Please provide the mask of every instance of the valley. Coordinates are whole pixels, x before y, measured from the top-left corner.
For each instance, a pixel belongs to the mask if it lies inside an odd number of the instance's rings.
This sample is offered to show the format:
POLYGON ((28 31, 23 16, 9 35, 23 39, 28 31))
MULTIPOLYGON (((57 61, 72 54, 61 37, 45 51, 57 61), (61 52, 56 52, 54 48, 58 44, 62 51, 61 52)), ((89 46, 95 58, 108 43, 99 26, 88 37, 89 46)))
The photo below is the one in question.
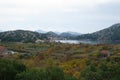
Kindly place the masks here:
POLYGON ((115 24, 110 27, 93 33, 87 34, 81 34, 77 35, 68 33, 55 34, 57 33, 51 31, 49 32, 43 33, 25 30, 19 30, 0 32, 0 80, 119 80, 120 78, 119 73, 120 75, 120 42, 119 44, 120 38, 120 34, 119 36, 120 30, 120 24, 115 24))
POLYGON ((120 0, 0 0, 0 80, 120 80, 120 13, 120 0))

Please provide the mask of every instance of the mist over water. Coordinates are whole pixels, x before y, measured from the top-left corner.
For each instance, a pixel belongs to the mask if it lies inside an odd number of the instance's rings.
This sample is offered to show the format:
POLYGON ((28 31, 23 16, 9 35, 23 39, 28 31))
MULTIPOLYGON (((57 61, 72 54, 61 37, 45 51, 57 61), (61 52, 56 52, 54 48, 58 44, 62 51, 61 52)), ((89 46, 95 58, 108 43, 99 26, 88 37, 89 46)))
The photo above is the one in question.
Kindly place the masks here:
POLYGON ((55 42, 58 42, 71 44, 78 44, 82 43, 87 44, 99 44, 97 42, 88 40, 55 40, 55 42))

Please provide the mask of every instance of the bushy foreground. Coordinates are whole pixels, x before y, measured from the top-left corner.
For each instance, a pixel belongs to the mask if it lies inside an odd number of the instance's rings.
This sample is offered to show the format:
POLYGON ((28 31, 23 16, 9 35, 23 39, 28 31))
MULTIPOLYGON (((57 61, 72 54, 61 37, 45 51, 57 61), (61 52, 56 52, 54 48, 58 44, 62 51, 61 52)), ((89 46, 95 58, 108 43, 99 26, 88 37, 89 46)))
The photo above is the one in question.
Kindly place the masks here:
POLYGON ((15 79, 16 75, 16 74, 20 73, 26 70, 26 69, 25 65, 22 64, 15 61, 6 60, 2 59, 0 59, 0 80, 17 80, 15 79))
POLYGON ((32 43, 3 43, 2 46, 6 46, 9 50, 12 50, 16 52, 13 54, 9 54, 4 56, 3 59, 0 59, 0 80, 120 80, 120 45, 111 45, 101 44, 97 45, 79 44, 71 44, 51 43, 42 43, 38 44, 32 43), (8 60, 3 60, 5 59, 10 59, 8 60))
POLYGON ((65 74, 64 74, 63 70, 58 67, 50 67, 42 69, 39 68, 35 69, 28 69, 22 64, 15 61, 6 60, 0 59, 0 80, 77 80, 76 78, 69 76, 65 74))

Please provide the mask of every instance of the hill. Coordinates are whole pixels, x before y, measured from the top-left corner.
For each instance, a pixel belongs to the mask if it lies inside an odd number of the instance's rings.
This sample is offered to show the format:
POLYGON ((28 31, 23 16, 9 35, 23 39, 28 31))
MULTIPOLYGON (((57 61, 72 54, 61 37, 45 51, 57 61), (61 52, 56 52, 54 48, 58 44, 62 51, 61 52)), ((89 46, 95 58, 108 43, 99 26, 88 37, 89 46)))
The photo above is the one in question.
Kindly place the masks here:
POLYGON ((72 40, 70 39, 75 39, 78 35, 76 33, 68 32, 64 32, 59 35, 61 38, 62 40, 62 38, 65 39, 72 40))
POLYGON ((67 37, 78 36, 82 34, 75 32, 64 32, 60 34, 60 36, 67 37))
POLYGON ((16 30, 14 31, 10 31, 2 32, 0 33, 0 37, 1 41, 5 41, 14 42, 33 42, 38 39, 40 38, 44 38, 44 36, 43 35, 36 32, 29 31, 23 30, 16 30))
POLYGON ((51 31, 49 32, 48 32, 45 34, 47 38, 47 39, 54 40, 59 38, 58 34, 55 33, 51 31))
POLYGON ((120 34, 120 23, 116 24, 115 24, 111 26, 110 27, 96 32, 89 34, 85 34, 78 37, 78 39, 85 39, 97 41, 101 43, 120 43, 120 37, 119 32, 120 34))

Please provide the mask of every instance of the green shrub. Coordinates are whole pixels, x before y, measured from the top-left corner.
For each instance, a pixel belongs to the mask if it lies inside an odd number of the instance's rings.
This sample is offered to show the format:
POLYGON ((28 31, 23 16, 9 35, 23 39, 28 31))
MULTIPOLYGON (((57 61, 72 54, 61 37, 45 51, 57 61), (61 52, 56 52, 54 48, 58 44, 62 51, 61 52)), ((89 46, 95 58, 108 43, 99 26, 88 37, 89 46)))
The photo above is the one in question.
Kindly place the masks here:
POLYGON ((16 74, 26 70, 26 67, 22 64, 15 61, 6 60, 2 59, 0 59, 0 80, 15 80, 15 78, 16 74))
POLYGON ((63 70, 58 67, 50 67, 46 69, 31 69, 18 74, 17 75, 16 80, 78 80, 73 77, 67 76, 66 76, 63 71, 63 70))
POLYGON ((88 66, 84 71, 83 69, 82 75, 85 80, 120 80, 120 75, 119 77, 120 73, 120 67, 119 63, 104 62, 101 62, 101 64, 100 62, 98 66, 92 65, 88 66))

